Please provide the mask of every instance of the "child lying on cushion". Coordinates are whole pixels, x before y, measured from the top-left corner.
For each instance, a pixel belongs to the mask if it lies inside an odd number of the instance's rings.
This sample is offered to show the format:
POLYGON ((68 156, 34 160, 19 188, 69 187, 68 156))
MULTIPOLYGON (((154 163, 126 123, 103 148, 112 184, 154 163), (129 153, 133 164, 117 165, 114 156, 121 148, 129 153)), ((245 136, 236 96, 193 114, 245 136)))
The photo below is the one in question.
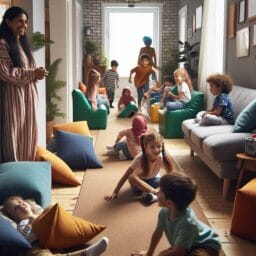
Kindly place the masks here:
POLYGON ((42 248, 39 243, 32 229, 32 222, 42 213, 43 209, 39 206, 35 204, 33 205, 28 201, 24 200, 21 196, 12 196, 5 201, 3 205, 3 211, 11 218, 17 223, 17 230, 31 243, 33 247, 26 252, 26 256, 31 256, 29 255, 38 256, 42 255, 47 256, 55 255, 64 256, 97 256, 102 254, 106 249, 108 245, 108 238, 104 237, 96 243, 84 249, 68 253, 54 254, 47 248, 42 248))

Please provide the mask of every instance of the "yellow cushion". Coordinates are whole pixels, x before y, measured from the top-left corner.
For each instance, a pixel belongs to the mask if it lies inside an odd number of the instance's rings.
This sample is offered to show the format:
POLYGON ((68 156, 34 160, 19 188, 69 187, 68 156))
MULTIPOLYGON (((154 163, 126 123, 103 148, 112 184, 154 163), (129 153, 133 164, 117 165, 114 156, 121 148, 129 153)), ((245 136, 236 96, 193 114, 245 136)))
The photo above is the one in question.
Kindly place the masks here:
POLYGON ((58 183, 66 185, 76 186, 81 184, 80 182, 75 176, 73 172, 70 168, 64 161, 54 154, 47 150, 39 146, 37 146, 36 157, 36 161, 49 161, 51 162, 52 172, 52 181, 58 183))
POLYGON ((38 238, 42 246, 53 249, 59 249, 72 247, 81 245, 87 242, 105 229, 105 227, 100 225, 94 224, 90 222, 74 216, 64 210, 58 203, 53 206, 48 208, 40 215, 36 219, 33 223, 33 230, 38 238))
POLYGON ((158 123, 159 121, 159 114, 158 109, 159 111, 160 105, 158 104, 154 104, 150 106, 150 112, 151 122, 154 123, 158 123))
POLYGON ((88 126, 87 121, 79 121, 75 122, 68 123, 56 125, 53 128, 53 130, 54 134, 55 134, 57 130, 61 130, 70 132, 75 133, 82 135, 91 136, 90 130, 89 130, 88 126))
POLYGON ((231 233, 232 233, 247 239, 256 240, 256 222, 255 218, 256 214, 256 178, 254 178, 236 192, 233 211, 231 227, 231 233))

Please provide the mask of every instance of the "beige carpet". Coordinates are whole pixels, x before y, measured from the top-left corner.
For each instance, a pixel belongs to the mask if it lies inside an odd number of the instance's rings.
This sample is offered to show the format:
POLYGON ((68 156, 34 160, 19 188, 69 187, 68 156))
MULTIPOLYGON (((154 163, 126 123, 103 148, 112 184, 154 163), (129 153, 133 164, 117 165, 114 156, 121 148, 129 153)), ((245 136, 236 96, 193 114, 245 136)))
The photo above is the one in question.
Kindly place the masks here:
MULTIPOLYGON (((77 202, 74 213, 75 215, 91 221, 95 223, 105 225, 107 228, 99 235, 93 241, 104 235, 108 237, 110 241, 110 246, 104 255, 115 256, 129 256, 134 249, 147 249, 150 241, 151 235, 155 227, 159 208, 157 203, 149 206, 144 206, 133 194, 130 189, 128 181, 121 190, 119 199, 111 202, 104 201, 104 196, 111 194, 116 184, 128 166, 130 161, 120 161, 115 158, 112 159, 105 155, 105 147, 112 144, 119 130, 130 126, 131 119, 118 119, 112 114, 109 118, 107 130, 100 130, 95 137, 95 149, 105 168, 99 169, 91 169, 86 171, 77 202)), ((199 218, 208 224, 208 222, 203 212, 197 202, 194 202, 192 206, 199 218)), ((164 236, 157 248, 156 253, 169 246, 164 236)), ((177 170, 179 169, 174 161, 174 169, 177 170)))

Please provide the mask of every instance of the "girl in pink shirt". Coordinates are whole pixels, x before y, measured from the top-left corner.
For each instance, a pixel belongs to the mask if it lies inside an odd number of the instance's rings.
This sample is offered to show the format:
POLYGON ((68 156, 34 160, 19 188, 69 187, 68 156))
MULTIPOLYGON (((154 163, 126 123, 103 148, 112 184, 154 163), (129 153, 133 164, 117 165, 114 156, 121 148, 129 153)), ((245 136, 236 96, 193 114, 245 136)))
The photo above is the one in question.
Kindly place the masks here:
POLYGON ((116 139, 114 146, 107 146, 107 154, 110 155, 118 155, 120 160, 124 160, 126 159, 130 160, 134 158, 139 152, 141 152, 140 140, 140 136, 147 132, 148 130, 147 122, 143 115, 136 115, 132 120, 132 128, 126 129, 119 132, 116 139), (126 138, 123 140, 121 139, 126 138))
POLYGON ((172 166, 170 157, 165 150, 163 140, 161 136, 157 133, 149 133, 141 136, 141 143, 142 153, 138 154, 132 162, 126 171, 117 184, 112 194, 113 195, 105 196, 105 200, 110 201, 118 198, 120 189, 128 179, 131 186, 135 193, 140 193, 144 192, 142 196, 143 202, 149 203, 153 202, 157 200, 157 196, 160 179, 160 170, 163 166, 167 172, 172 172, 172 166))

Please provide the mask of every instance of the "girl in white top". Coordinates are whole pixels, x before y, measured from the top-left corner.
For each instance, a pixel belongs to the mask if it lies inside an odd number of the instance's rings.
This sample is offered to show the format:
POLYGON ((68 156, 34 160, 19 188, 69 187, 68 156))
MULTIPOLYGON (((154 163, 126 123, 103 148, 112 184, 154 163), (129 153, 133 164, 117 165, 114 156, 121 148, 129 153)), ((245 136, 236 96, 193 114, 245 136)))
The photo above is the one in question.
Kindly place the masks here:
POLYGON ((143 199, 146 199, 148 204, 149 203, 156 201, 160 178, 160 170, 163 166, 167 172, 172 172, 172 166, 170 157, 165 150, 163 140, 161 136, 157 133, 149 133, 141 136, 141 142, 142 152, 137 155, 132 162, 117 184, 112 194, 108 196, 105 196, 105 200, 110 201, 118 198, 119 192, 124 183, 128 180, 134 192, 139 193, 145 192, 143 195, 143 199))
POLYGON ((167 97, 171 98, 171 101, 166 102, 165 109, 161 110, 159 110, 160 113, 164 113, 167 109, 169 111, 179 109, 183 109, 186 105, 191 99, 191 91, 193 90, 192 85, 192 83, 188 73, 184 68, 179 68, 174 71, 174 77, 175 81, 178 86, 178 95, 173 94, 175 93, 169 92, 167 97))

